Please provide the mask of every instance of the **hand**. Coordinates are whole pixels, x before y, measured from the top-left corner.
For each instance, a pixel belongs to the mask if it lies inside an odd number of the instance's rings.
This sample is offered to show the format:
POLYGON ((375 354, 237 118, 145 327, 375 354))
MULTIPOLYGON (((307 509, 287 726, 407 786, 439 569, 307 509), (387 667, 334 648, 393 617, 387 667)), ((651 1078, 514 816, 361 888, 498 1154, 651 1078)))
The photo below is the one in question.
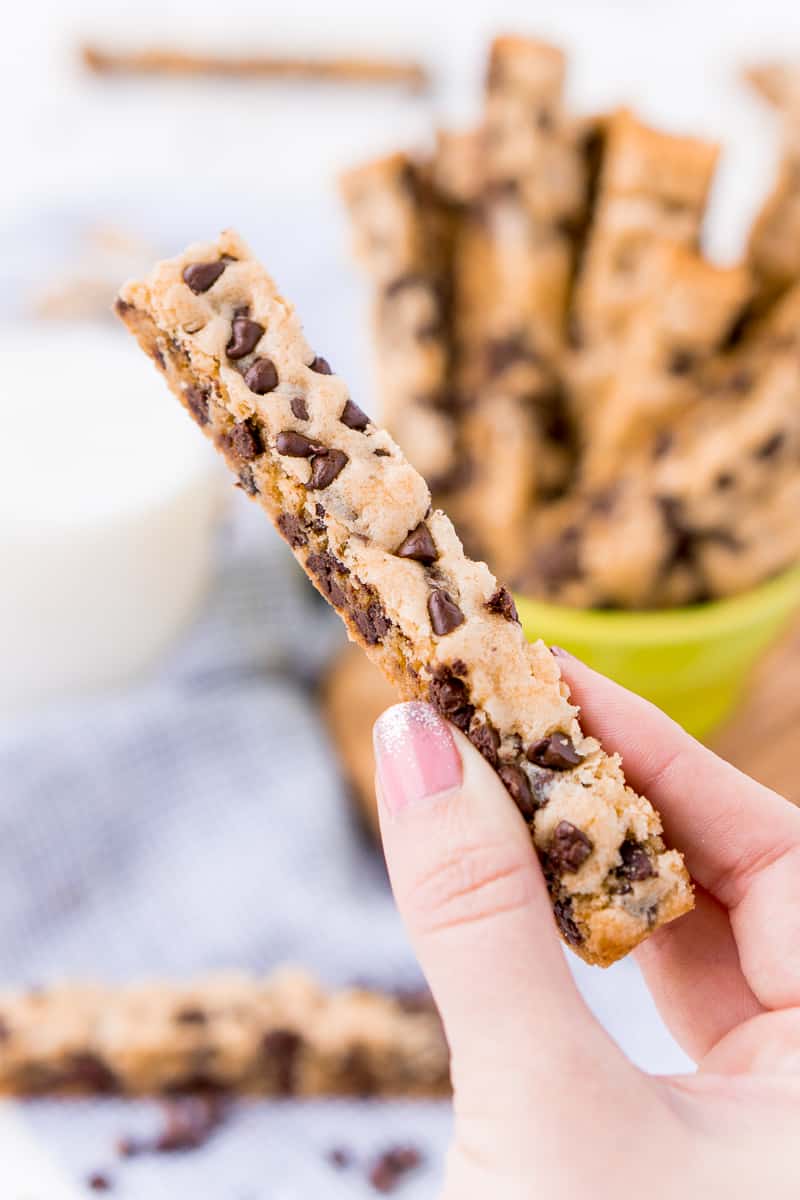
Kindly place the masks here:
POLYGON ((697 887, 696 911, 656 932, 636 953, 648 984, 671 1033, 700 1066, 696 1075, 671 1078, 648 1077, 631 1064, 591 1016, 573 982, 556 935, 546 889, 524 822, 493 771, 466 739, 425 704, 405 704, 389 709, 375 725, 377 780, 383 839, 395 896, 443 1018, 452 1054, 455 1124, 443 1194, 444 1200, 512 1200, 555 1196, 567 1200, 658 1200, 663 1197, 796 1199, 800 1194, 800 810, 711 754, 659 711, 558 651, 586 729, 623 753, 628 780, 660 809, 668 841, 682 849, 697 887))

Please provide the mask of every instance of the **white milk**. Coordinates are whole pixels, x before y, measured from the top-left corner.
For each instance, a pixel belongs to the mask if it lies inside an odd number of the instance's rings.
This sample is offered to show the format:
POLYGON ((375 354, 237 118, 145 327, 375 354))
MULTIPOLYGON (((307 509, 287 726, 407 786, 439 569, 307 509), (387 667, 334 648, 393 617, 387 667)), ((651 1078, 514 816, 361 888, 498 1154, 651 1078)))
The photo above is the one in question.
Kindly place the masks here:
POLYGON ((209 578, 213 527, 220 503, 219 475, 210 450, 169 392, 159 373, 126 333, 85 327, 9 326, 0 331, 0 711, 17 711, 39 700, 122 683, 152 663, 193 613, 209 578))

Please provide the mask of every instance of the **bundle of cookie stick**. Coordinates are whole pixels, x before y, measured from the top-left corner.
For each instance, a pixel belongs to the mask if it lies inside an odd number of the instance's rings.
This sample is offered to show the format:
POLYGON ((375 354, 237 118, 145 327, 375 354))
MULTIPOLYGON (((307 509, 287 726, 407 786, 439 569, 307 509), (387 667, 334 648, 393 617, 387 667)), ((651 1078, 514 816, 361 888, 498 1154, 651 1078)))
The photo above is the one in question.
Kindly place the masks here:
POLYGON ((787 151, 777 187, 755 223, 744 263, 725 269, 706 260, 699 249, 704 213, 719 151, 713 143, 649 129, 627 110, 579 120, 563 108, 565 57, 551 46, 526 38, 500 37, 491 45, 482 124, 472 133, 442 134, 428 161, 400 154, 351 170, 342 181, 359 257, 373 283, 378 384, 387 425, 449 511, 470 552, 485 559, 526 593, 580 607, 655 608, 693 603, 747 589, 800 559, 800 524, 795 520, 800 484, 800 170, 800 113, 790 72, 756 72, 756 81, 787 113, 787 151), (408 297, 425 281, 438 299, 435 324, 412 311, 408 297))

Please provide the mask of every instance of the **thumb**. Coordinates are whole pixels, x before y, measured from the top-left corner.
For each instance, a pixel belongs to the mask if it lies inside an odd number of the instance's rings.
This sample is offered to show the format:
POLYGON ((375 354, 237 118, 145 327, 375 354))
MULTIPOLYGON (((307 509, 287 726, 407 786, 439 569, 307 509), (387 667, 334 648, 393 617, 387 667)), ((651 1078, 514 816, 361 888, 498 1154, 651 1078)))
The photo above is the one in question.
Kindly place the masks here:
POLYGON ((408 702, 391 707, 377 721, 374 733, 382 837, 395 896, 443 1019, 452 1055, 453 1084, 461 1107, 485 1112, 488 1106, 529 1103, 553 1087, 553 1072, 574 1069, 584 1074, 589 1060, 618 1054, 590 1016, 574 984, 558 940, 546 888, 527 827, 494 771, 462 734, 446 723, 430 705, 408 702))

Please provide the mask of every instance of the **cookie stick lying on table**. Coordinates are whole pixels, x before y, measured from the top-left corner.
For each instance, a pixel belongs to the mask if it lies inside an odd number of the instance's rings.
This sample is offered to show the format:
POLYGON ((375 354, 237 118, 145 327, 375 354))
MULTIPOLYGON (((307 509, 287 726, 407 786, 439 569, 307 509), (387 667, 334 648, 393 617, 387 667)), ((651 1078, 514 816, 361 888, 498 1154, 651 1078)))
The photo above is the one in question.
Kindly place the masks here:
POLYGON ((345 384, 306 342, 294 310, 238 237, 228 231, 216 243, 196 244, 177 257, 160 263, 146 280, 126 284, 116 304, 119 314, 167 378, 173 391, 277 526, 317 588, 340 613, 352 639, 360 642, 404 697, 427 700, 468 735, 500 777, 530 827, 548 881, 558 926, 565 940, 589 962, 608 964, 623 955, 654 929, 692 907, 692 889, 679 852, 663 847, 660 819, 648 802, 626 787, 619 761, 582 732, 555 659, 542 643, 527 644, 510 596, 484 565, 467 559, 448 517, 430 508, 429 488, 385 432, 375 426, 350 397, 345 384))
POLYGON ((117 985, 63 983, 30 992, 0 992, 0 1093, 20 1095, 105 1092, 133 1095, 156 1095, 211 1088, 247 1094, 289 1096, 381 1095, 403 1097, 435 1097, 449 1093, 448 1051, 438 1017, 430 1000, 398 997, 357 987, 327 992, 302 970, 286 968, 262 979, 242 974, 213 975, 187 982, 158 981, 117 985))
POLYGON ((446 492, 457 467, 458 419, 450 386, 451 347, 450 343, 449 250, 451 217, 446 204, 434 192, 427 167, 398 152, 347 172, 340 182, 351 220, 356 255, 371 278, 374 290, 373 307, 377 375, 383 420, 417 469, 428 479, 435 492, 446 492))

